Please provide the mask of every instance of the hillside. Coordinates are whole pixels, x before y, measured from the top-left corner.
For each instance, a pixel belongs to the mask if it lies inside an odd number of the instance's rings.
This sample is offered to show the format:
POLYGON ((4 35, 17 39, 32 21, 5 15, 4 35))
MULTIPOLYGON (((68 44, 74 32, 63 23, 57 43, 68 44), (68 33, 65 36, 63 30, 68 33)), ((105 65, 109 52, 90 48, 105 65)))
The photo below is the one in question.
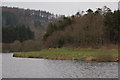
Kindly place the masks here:
POLYGON ((94 11, 91 9, 89 9, 85 12, 87 13, 82 14, 79 12, 78 12, 74 15, 66 17, 62 16, 59 17, 52 14, 48 12, 43 11, 27 10, 15 8, 3 8, 3 26, 9 26, 9 25, 13 26, 17 25, 19 26, 24 24, 24 25, 29 27, 29 28, 25 28, 23 25, 23 28, 10 27, 8 29, 8 27, 3 30, 3 36, 5 30, 6 36, 3 37, 4 41, 5 39, 5 42, 13 42, 11 43, 4 43, 3 46, 3 51, 6 52, 11 52, 18 51, 16 52, 27 51, 37 51, 41 49, 50 48, 93 48, 97 49, 106 48, 113 48, 117 49, 118 45, 119 32, 120 24, 120 12, 119 10, 111 11, 111 9, 105 6, 103 7, 105 8, 99 8, 94 11), (10 41, 6 41, 7 40, 9 40, 10 38, 10 41), (9 37, 8 35, 9 33, 10 35, 9 37), (11 39, 16 38, 13 40, 11 39), (43 15, 44 12, 44 17, 43 15), (7 32, 6 30, 7 28, 7 32))
POLYGON ((38 37, 44 33, 45 26, 50 22, 55 23, 55 21, 59 20, 61 16, 59 16, 52 14, 52 13, 40 10, 23 9, 22 8, 10 7, 2 7, 2 26, 13 26, 20 25, 24 25, 28 27, 30 27, 31 30, 35 32, 35 38, 37 39, 41 37, 38 37))

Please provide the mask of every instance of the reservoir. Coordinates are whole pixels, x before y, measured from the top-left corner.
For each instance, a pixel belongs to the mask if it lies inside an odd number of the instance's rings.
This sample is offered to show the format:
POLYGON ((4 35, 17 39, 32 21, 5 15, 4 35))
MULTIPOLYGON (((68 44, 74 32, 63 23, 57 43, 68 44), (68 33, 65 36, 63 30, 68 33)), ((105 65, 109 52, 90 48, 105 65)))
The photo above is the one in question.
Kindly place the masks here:
POLYGON ((85 61, 71 60, 51 60, 45 59, 29 58, 16 58, 11 56, 14 54, 10 53, 5 53, 3 54, 2 55, 2 77, 5 78, 118 78, 118 63, 116 62, 89 62, 85 61))

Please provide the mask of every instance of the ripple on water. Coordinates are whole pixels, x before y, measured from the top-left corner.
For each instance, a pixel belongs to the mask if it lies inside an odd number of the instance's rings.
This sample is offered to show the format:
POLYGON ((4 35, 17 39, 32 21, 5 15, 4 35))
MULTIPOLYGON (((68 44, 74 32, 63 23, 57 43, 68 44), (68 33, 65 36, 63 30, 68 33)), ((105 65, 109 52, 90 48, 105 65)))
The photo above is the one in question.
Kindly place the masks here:
POLYGON ((118 64, 115 62, 90 62, 74 60, 75 61, 69 60, 52 60, 42 59, 20 58, 14 58, 13 59, 12 54, 3 54, 3 77, 6 78, 37 78, 118 78, 118 64))

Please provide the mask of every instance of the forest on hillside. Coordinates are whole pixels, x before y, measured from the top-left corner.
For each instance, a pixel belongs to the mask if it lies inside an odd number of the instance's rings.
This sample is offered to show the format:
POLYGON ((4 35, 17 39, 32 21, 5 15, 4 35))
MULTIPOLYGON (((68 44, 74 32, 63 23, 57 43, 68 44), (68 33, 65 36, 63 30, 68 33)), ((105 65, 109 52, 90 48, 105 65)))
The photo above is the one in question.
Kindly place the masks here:
MULTIPOLYGON (((4 18, 3 21, 4 21, 3 26, 7 26, 9 25, 6 24, 9 24, 9 21, 11 24, 13 23, 14 25, 10 25, 9 26, 14 26, 13 28, 13 32, 9 31, 11 32, 9 33, 3 32, 3 37, 4 41, 3 46, 3 52, 25 51, 35 51, 40 50, 44 48, 61 48, 65 47, 74 48, 93 48, 97 49, 102 47, 105 46, 115 45, 116 47, 118 44, 119 33, 120 23, 120 10, 111 11, 111 9, 105 6, 102 8, 97 8, 96 11, 91 10, 93 9, 89 9, 86 11, 78 12, 74 15, 66 17, 64 16, 62 20, 62 17, 58 19, 59 18, 54 18, 55 22, 53 20, 49 20, 46 25, 42 26, 44 27, 46 26, 43 33, 36 36, 40 37, 39 36, 41 37, 37 39, 33 37, 35 37, 35 33, 37 32, 41 33, 40 32, 43 30, 36 28, 37 30, 36 32, 34 30, 33 27, 30 27, 32 22, 34 20, 35 22, 33 23, 36 23, 36 20, 40 20, 43 19, 39 17, 35 17, 35 15, 28 18, 25 18, 23 26, 24 25, 25 25, 24 30, 25 33, 20 32, 18 33, 12 33, 17 31, 17 27, 15 27, 16 26, 23 27, 16 22, 11 22, 11 19, 12 18, 8 18, 8 15, 12 15, 10 13, 6 14, 5 20, 4 18), (16 37, 13 41, 9 41, 8 37, 9 38, 12 36, 12 38, 16 37), (19 39, 16 35, 24 35, 24 36, 19 37, 19 39), (7 34, 11 34, 10 36, 5 38, 5 35, 9 35, 7 34), (15 35, 14 36, 11 35, 13 34, 17 34, 15 35), (6 39, 8 40, 8 42, 6 42, 6 39), (26 24, 30 24, 30 25, 26 25, 26 24), (84 13, 85 12, 87 13, 84 13)), ((10 29, 3 27, 3 31, 10 30, 11 30, 12 28, 10 29)), ((21 18, 24 16, 22 14, 21 17, 20 16, 16 19, 12 19, 13 20, 18 21, 18 18, 21 18)), ((30 12, 29 12, 25 14, 29 16, 30 12)), ((38 27, 35 25, 34 25, 34 27, 38 27)), ((19 27, 18 29, 19 32, 19 27)))
POLYGON ((35 35, 35 39, 40 39, 43 34, 44 34, 45 30, 46 27, 49 22, 55 23, 56 21, 62 18, 62 16, 53 14, 53 13, 41 10, 26 9, 14 7, 10 7, 4 6, 2 8, 2 25, 3 27, 10 26, 15 26, 13 27, 18 26, 16 27, 22 26, 29 27, 31 31, 33 31, 35 35))
POLYGON ((74 48, 75 47, 84 47, 97 48, 101 48, 102 46, 109 45, 114 44, 112 45, 117 45, 118 43, 119 34, 120 22, 120 11, 118 10, 112 12, 111 9, 106 6, 103 7, 105 8, 99 8, 95 11, 94 11, 91 9, 89 9, 86 11, 87 13, 83 15, 78 12, 77 13, 77 14, 70 17, 64 17, 64 19, 59 21, 57 24, 51 23, 48 25, 47 30, 45 34, 43 39, 46 47, 51 48, 51 47, 53 48, 70 47, 74 48))

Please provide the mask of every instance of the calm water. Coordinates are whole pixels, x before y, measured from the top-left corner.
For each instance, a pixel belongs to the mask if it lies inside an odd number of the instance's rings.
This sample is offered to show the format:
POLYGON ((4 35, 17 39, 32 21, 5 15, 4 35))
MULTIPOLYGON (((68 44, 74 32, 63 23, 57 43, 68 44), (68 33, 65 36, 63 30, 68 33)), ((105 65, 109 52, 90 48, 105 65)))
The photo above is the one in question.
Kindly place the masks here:
POLYGON ((12 57, 12 54, 8 53, 10 54, 3 54, 2 56, 3 60, 2 67, 2 77, 5 78, 118 78, 118 63, 113 62, 109 62, 103 63, 104 62, 99 63, 95 62, 76 61, 66 60, 54 60, 40 59, 24 58, 16 58, 12 57))
MULTIPOLYGON (((2 53, 0 53, 0 80, 2 79, 2 53)), ((0 50, 0 52, 1 52, 1 51, 0 50)))

